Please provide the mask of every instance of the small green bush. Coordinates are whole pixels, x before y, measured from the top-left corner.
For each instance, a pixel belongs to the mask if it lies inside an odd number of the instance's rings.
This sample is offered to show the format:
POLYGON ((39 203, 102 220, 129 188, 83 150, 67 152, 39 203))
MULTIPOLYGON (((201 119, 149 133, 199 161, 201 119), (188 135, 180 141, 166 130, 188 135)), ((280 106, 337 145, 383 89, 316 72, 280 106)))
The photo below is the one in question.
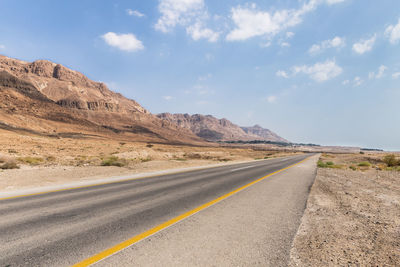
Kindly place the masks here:
POLYGON ((319 160, 317 164, 318 167, 322 168, 326 168, 327 166, 327 164, 320 160, 319 160))
POLYGON ((360 150, 360 154, 365 154, 365 152, 361 151, 360 150))
POLYGON ((326 163, 327 166, 331 166, 336 165, 331 161, 327 162, 326 163))
POLYGON ((117 157, 113 156, 110 157, 102 161, 101 166, 113 166, 122 167, 126 165, 126 163, 122 160, 117 157))
POLYGON ((358 166, 363 167, 370 167, 371 165, 369 162, 365 161, 364 162, 360 162, 358 165, 358 166))
POLYGON ((358 170, 357 169, 357 167, 353 165, 349 166, 350 169, 354 171, 358 170))
POLYGON ((400 162, 397 160, 395 155, 393 154, 387 154, 389 155, 385 155, 383 159, 383 162, 387 164, 388 167, 392 167, 400 165, 400 162))

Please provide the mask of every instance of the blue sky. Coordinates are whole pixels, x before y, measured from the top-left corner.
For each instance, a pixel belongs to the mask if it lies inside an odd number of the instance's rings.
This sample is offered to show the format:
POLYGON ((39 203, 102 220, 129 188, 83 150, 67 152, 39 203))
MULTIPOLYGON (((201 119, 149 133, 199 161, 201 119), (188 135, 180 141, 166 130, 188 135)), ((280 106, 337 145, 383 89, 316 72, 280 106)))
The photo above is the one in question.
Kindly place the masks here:
POLYGON ((61 1, 39 0, 0 0, 0 54, 25 60, 48 59, 84 73, 91 79, 107 83, 111 89, 137 101, 152 112, 191 113, 211 114, 220 118, 225 117, 242 126, 259 124, 294 142, 310 142, 328 145, 347 145, 400 150, 400 0, 375 1, 355 0, 274 0, 259 1, 219 0, 147 0, 113 1, 77 0, 61 1))

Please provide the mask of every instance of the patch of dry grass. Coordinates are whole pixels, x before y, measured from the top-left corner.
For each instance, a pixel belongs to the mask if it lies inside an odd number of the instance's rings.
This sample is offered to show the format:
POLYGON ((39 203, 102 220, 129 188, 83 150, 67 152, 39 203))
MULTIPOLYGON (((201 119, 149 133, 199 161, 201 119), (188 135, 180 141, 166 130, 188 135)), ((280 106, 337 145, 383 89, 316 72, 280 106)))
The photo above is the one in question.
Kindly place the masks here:
POLYGON ((39 165, 44 162, 44 159, 40 157, 31 157, 27 156, 29 157, 21 157, 17 158, 18 161, 24 164, 35 165, 39 165))
POLYGON ((126 165, 126 161, 115 156, 112 156, 102 161, 101 166, 111 166, 124 167, 126 165))
POLYGON ((334 167, 340 166, 340 168, 346 169, 350 169, 356 171, 364 171, 362 172, 373 170, 400 171, 400 163, 399 156, 393 154, 383 153, 345 154, 333 154, 325 153, 321 155, 318 167, 323 168, 332 168, 332 166, 329 166, 329 162, 335 162, 334 167))

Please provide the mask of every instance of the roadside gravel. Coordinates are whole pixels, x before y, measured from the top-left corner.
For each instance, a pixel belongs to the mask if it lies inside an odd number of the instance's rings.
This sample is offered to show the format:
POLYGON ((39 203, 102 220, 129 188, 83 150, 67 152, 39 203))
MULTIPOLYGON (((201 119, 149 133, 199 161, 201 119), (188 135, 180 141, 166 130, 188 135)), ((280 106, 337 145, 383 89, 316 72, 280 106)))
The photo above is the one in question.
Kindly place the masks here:
POLYGON ((400 266, 400 172, 370 170, 365 172, 335 169, 318 169, 317 176, 309 197, 306 210, 292 247, 291 254, 290 266, 400 266))

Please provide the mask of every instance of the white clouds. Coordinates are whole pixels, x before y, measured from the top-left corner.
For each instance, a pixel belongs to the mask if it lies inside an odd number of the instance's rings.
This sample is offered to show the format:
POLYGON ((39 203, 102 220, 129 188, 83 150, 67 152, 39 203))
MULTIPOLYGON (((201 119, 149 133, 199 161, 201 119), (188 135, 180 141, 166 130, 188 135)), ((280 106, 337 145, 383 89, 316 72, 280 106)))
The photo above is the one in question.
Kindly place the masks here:
MULTIPOLYGON (((248 3, 244 5, 239 5, 231 9, 230 19, 235 27, 226 34, 226 40, 231 41, 239 41, 258 36, 263 36, 269 39, 285 29, 289 28, 301 23, 304 15, 314 10, 317 6, 325 3, 329 5, 345 1, 346 0, 307 0, 297 9, 284 9, 272 11, 268 11, 258 10, 256 3, 248 3)), ((164 33, 168 33, 177 26, 184 27, 188 35, 194 40, 206 39, 210 42, 216 42, 219 38, 223 31, 229 28, 226 19, 222 16, 209 14, 204 0, 159 0, 158 10, 161 15, 154 27, 155 29, 164 33), (223 19, 225 23, 218 23, 221 27, 217 30, 211 28, 206 24, 211 20, 220 20, 223 19)), ((288 31, 285 38, 289 39, 294 36, 294 32, 288 31)), ((128 14, 133 14, 134 11, 128 9, 128 14)), ((288 43, 283 43, 286 47, 288 43)))
POLYGON ((269 96, 266 98, 267 102, 271 103, 275 103, 277 99, 277 96, 272 95, 270 96, 269 96))
MULTIPOLYGON (((284 9, 271 12, 258 10, 255 4, 248 5, 244 7, 240 5, 231 9, 231 19, 235 25, 234 29, 230 31, 226 37, 227 41, 240 41, 259 36, 263 36, 270 38, 287 28, 295 26, 302 22, 302 17, 306 14, 312 11, 319 5, 325 2, 330 5, 344 1, 345 0, 309 0, 307 3, 303 4, 301 8, 297 9, 284 9)), ((290 38, 292 34, 291 31, 287 37, 290 38)))
POLYGON ((364 81, 358 76, 356 77, 355 77, 353 81, 354 87, 357 87, 363 84, 364 81))
POLYGON ((349 80, 345 80, 342 82, 343 85, 347 85, 351 82, 349 80))
POLYGON ((170 96, 163 96, 163 99, 167 101, 170 101, 174 99, 174 97, 170 96))
POLYGON ((159 11, 162 15, 158 20, 155 28, 160 31, 165 33, 168 32, 178 24, 185 25, 191 20, 193 16, 197 16, 204 8, 204 0, 160 0, 158 8, 159 11))
POLYGON ((5 45, 0 44, 0 50, 3 50, 7 47, 5 45))
POLYGON ((118 34, 113 32, 109 32, 101 36, 104 41, 109 45, 117 48, 124 51, 132 52, 144 49, 144 47, 141 41, 137 39, 135 35, 130 33, 128 34, 118 34))
POLYGON ((289 40, 291 38, 296 34, 292 32, 288 32, 287 31, 286 36, 289 40))
POLYGON ((300 18, 300 14, 298 14, 293 10, 285 10, 277 11, 273 14, 268 12, 259 11, 253 8, 248 8, 239 6, 231 9, 231 18, 236 27, 225 37, 229 41, 242 41, 253 37, 266 35, 267 37, 271 37, 289 26, 293 26, 301 22, 300 18))
POLYGON ((398 79, 400 76, 400 72, 395 72, 397 73, 393 73, 392 76, 393 79, 398 79))
POLYGON ((160 0, 159 3, 158 9, 161 15, 156 24, 155 29, 165 33, 169 32, 178 25, 186 28, 186 32, 191 36, 193 40, 207 39, 210 42, 216 42, 219 37, 219 33, 214 31, 211 29, 204 26, 205 22, 209 17, 203 0, 160 0))
POLYGON ((341 67, 337 65, 335 61, 331 60, 327 60, 326 62, 317 63, 311 66, 304 65, 302 66, 297 66, 293 67, 293 70, 294 74, 301 73, 303 73, 309 75, 311 79, 312 79, 318 82, 323 82, 336 77, 340 75, 343 71, 341 67))
POLYGON ((127 8, 126 12, 129 16, 133 16, 141 18, 141 17, 145 17, 146 16, 142 13, 136 10, 128 9, 127 8))
POLYGON ((389 38, 390 43, 395 44, 396 44, 399 42, 400 38, 400 18, 397 25, 390 25, 386 28, 385 32, 385 36, 388 38, 389 38))
POLYGON ((276 72, 276 76, 278 77, 287 78, 285 79, 289 78, 289 76, 285 71, 281 70, 280 70, 276 72))
POLYGON ((340 3, 345 1, 347 0, 326 0, 327 4, 330 5, 340 3))
POLYGON ((383 77, 385 72, 388 68, 386 66, 382 65, 381 65, 378 70, 377 74, 373 73, 375 72, 370 72, 368 76, 370 80, 371 79, 379 79, 383 77))
POLYGON ((337 36, 333 38, 333 39, 324 41, 319 44, 315 44, 310 48, 308 52, 311 54, 315 54, 320 53, 327 49, 332 48, 343 48, 345 45, 345 39, 337 36))
POLYGON ((210 42, 215 42, 217 41, 219 37, 219 33, 215 32, 212 30, 208 28, 203 27, 201 23, 199 22, 198 22, 193 25, 189 26, 186 28, 187 32, 192 38, 192 39, 196 41, 200 39, 206 39, 210 42))
POLYGON ((290 43, 286 42, 284 42, 280 43, 280 46, 283 47, 290 47, 291 46, 290 43))
POLYGON ((376 33, 372 38, 365 40, 361 40, 353 45, 353 51, 354 51, 359 54, 363 54, 367 52, 371 51, 375 43, 376 39, 376 33))

